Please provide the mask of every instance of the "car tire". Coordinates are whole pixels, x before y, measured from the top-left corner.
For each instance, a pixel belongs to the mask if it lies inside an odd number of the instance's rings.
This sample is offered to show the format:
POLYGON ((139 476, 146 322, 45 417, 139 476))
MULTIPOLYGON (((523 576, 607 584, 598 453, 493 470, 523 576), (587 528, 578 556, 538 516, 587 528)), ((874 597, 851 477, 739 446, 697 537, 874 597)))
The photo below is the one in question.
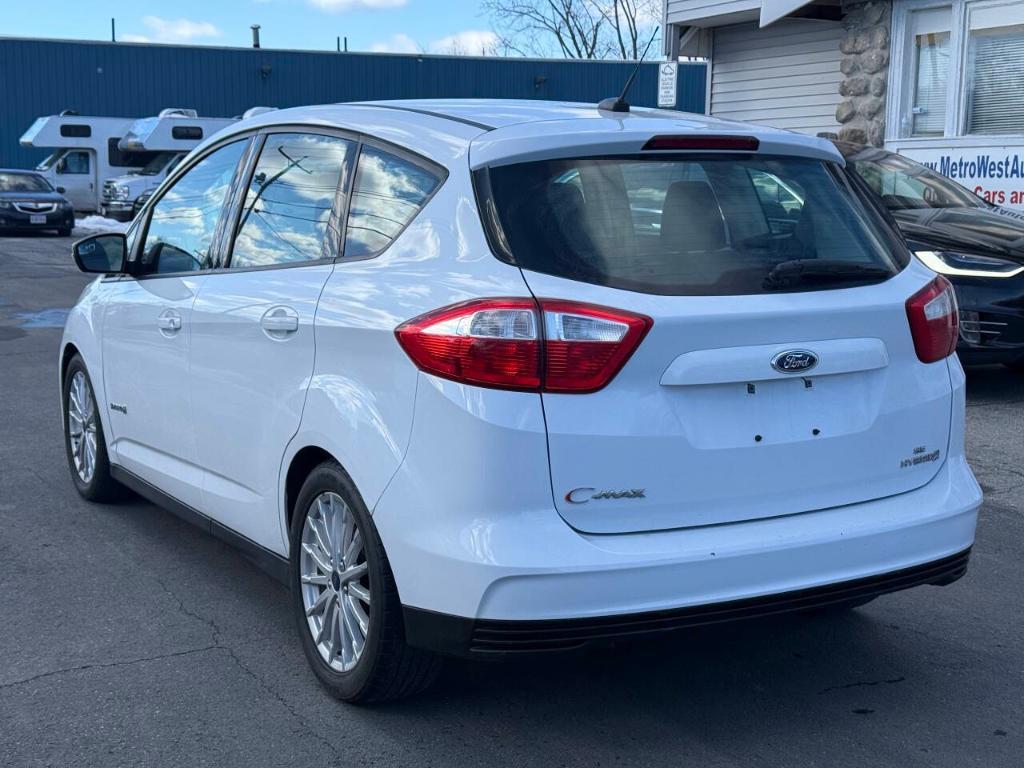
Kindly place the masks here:
POLYGON ((317 677, 332 695, 346 702, 360 704, 403 698, 421 691, 431 684, 440 670, 441 659, 433 653, 406 645, 401 602, 385 551, 368 510, 347 473, 336 462, 324 462, 309 474, 297 495, 290 528, 291 549, 290 568, 291 600, 303 650, 317 677))
POLYGON ((77 353, 71 360, 65 373, 62 395, 65 449, 71 476, 78 493, 85 499, 96 502, 114 501, 122 496, 125 489, 110 475, 110 466, 103 429, 92 383, 83 360, 77 353))

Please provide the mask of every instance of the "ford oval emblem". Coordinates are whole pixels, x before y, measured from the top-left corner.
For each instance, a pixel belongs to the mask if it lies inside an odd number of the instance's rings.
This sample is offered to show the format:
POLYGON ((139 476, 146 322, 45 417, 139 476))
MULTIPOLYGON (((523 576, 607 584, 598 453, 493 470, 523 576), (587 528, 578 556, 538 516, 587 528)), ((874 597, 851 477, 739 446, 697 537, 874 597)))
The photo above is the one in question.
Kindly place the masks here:
POLYGON ((782 373, 801 373, 806 372, 814 368, 818 363, 818 357, 812 352, 805 350, 789 350, 776 354, 771 361, 771 366, 776 370, 782 373))

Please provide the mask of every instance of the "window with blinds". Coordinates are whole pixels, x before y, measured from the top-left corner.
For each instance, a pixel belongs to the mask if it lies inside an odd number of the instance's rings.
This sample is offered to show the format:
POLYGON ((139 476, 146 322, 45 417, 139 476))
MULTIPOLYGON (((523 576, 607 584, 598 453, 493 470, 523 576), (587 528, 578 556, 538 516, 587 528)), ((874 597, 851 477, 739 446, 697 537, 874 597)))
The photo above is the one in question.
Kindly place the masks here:
POLYGON ((914 36, 914 44, 916 65, 914 79, 914 96, 912 108, 912 136, 942 136, 944 132, 950 64, 950 32, 931 32, 914 36))
POLYGON ((1024 23, 1011 26, 971 29, 969 35, 966 78, 967 96, 966 130, 970 134, 1018 134, 1024 132, 1024 23))
POLYGON ((909 84, 910 103, 904 107, 909 114, 903 125, 910 127, 910 136, 940 136, 945 133, 946 121, 946 105, 949 100, 949 63, 952 59, 950 36, 953 15, 951 6, 911 11, 907 20, 909 69, 909 84))

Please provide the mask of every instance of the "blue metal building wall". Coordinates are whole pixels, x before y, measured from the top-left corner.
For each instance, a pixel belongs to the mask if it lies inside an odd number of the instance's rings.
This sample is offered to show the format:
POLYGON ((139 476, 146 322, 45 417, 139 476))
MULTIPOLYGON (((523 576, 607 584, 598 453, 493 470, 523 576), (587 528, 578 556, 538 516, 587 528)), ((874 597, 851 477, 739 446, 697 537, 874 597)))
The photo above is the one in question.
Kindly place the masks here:
MULTIPOLYGON (((46 153, 20 147, 18 140, 36 117, 75 108, 80 114, 137 117, 153 115, 166 106, 194 108, 203 116, 233 116, 255 105, 286 107, 307 104, 390 98, 473 97, 530 98, 592 102, 619 93, 634 65, 622 62, 544 60, 321 52, 19 39, 0 39, 0 167, 33 167, 46 153)), ((677 109, 703 113, 705 105, 706 72, 704 64, 680 64, 677 109)), ((656 101, 657 63, 643 64, 629 95, 635 105, 654 106, 656 101)))

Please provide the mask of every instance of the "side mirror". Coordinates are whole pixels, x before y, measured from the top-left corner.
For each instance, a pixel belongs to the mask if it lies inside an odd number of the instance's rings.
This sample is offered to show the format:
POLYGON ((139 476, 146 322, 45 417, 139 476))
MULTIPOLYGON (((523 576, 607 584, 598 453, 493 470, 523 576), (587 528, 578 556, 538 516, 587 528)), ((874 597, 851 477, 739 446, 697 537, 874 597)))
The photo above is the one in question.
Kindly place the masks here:
POLYGON ((124 272, 127 250, 127 239, 124 233, 109 233, 94 235, 78 241, 72 246, 72 253, 78 267, 82 272, 108 274, 124 272))
POLYGON ((67 166, 67 162, 65 158, 63 158, 57 162, 55 169, 56 173, 61 174, 65 173, 67 166))
POLYGON ((66 191, 65 187, 61 186, 57 186, 55 191, 59 194, 63 194, 62 195, 66 193, 66 191))

